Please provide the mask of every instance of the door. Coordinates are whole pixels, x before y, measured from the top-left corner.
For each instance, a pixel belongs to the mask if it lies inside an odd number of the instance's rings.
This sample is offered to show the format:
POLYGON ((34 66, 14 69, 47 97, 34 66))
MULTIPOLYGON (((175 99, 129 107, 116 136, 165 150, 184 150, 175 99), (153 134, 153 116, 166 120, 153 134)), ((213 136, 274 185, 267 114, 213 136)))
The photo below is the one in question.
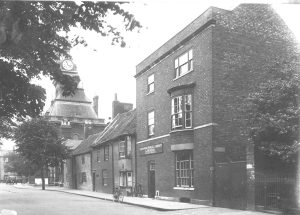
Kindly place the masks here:
POLYGON ((234 162, 236 163, 230 162, 232 163, 220 163, 216 164, 216 185, 215 189, 216 206, 223 207, 227 207, 235 209, 245 209, 246 207, 246 167, 244 162, 234 162))
POLYGON ((93 185, 92 190, 95 191, 95 184, 96 172, 93 172, 92 175, 92 187, 93 185))
POLYGON ((150 198, 154 198, 155 196, 155 161, 149 161, 148 164, 148 197, 150 198))

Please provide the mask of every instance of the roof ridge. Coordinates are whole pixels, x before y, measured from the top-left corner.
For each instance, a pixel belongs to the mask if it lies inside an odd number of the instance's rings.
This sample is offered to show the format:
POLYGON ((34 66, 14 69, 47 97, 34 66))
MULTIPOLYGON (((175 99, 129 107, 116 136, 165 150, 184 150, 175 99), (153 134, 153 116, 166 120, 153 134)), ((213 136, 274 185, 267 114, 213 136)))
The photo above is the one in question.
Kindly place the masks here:
POLYGON ((101 139, 104 135, 109 129, 117 120, 116 120, 119 116, 120 118, 120 114, 118 113, 111 123, 108 125, 107 126, 103 131, 102 130, 101 136, 97 137, 93 142, 92 145, 96 144, 94 143, 101 139))

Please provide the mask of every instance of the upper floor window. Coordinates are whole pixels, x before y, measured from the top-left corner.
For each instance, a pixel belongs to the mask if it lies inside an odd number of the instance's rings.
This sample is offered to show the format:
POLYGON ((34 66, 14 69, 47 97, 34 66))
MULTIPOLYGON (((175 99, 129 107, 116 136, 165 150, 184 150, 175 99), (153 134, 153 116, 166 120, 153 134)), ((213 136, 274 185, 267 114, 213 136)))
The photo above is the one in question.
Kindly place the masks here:
POLYGON ((152 112, 148 112, 148 136, 153 136, 154 134, 154 111, 150 111, 152 112))
POLYGON ((192 49, 190 50, 179 57, 175 59, 175 78, 177 78, 193 70, 193 51, 192 49))
POLYGON ((83 155, 82 154, 81 159, 82 164, 85 164, 85 156, 83 155))
POLYGON ((147 92, 148 94, 154 92, 154 74, 153 74, 149 76, 148 77, 148 84, 147 87, 148 85, 147 92))
POLYGON ((100 162, 100 150, 97 150, 96 153, 96 161, 99 162, 100 162))
POLYGON ((104 148, 104 158, 105 162, 107 160, 109 160, 109 145, 106 145, 104 148))
POLYGON ((189 95, 185 95, 179 96, 172 98, 172 117, 171 115, 172 123, 172 129, 191 128, 192 126, 192 97, 190 93, 189 95))
POLYGON ((124 141, 119 142, 119 158, 129 158, 131 155, 131 145, 132 147, 131 141, 131 137, 129 136, 127 136, 124 141))
POLYGON ((119 158, 125 158, 125 141, 121 141, 120 143, 119 141, 119 158))

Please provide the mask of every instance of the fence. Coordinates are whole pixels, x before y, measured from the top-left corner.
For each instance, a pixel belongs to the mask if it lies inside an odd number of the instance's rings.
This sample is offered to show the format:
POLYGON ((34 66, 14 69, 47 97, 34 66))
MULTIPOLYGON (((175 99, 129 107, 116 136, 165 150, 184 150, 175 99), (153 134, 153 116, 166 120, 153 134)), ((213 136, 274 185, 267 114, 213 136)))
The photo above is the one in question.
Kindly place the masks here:
POLYGON ((297 181, 295 176, 285 175, 272 175, 268 174, 256 173, 255 180, 255 202, 257 207, 267 210, 284 210, 288 208, 293 208, 297 207, 297 194, 300 191, 297 185, 297 181))

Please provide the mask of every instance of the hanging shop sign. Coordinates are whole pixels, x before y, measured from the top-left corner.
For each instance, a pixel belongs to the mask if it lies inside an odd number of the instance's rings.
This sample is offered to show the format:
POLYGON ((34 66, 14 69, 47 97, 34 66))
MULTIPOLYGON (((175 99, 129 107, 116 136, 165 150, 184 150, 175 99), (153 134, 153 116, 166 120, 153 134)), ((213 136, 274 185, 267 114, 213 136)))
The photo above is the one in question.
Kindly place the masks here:
POLYGON ((139 151, 140 149, 140 155, 145 155, 158 153, 162 153, 163 151, 163 145, 161 142, 160 144, 152 145, 140 148, 139 151))

